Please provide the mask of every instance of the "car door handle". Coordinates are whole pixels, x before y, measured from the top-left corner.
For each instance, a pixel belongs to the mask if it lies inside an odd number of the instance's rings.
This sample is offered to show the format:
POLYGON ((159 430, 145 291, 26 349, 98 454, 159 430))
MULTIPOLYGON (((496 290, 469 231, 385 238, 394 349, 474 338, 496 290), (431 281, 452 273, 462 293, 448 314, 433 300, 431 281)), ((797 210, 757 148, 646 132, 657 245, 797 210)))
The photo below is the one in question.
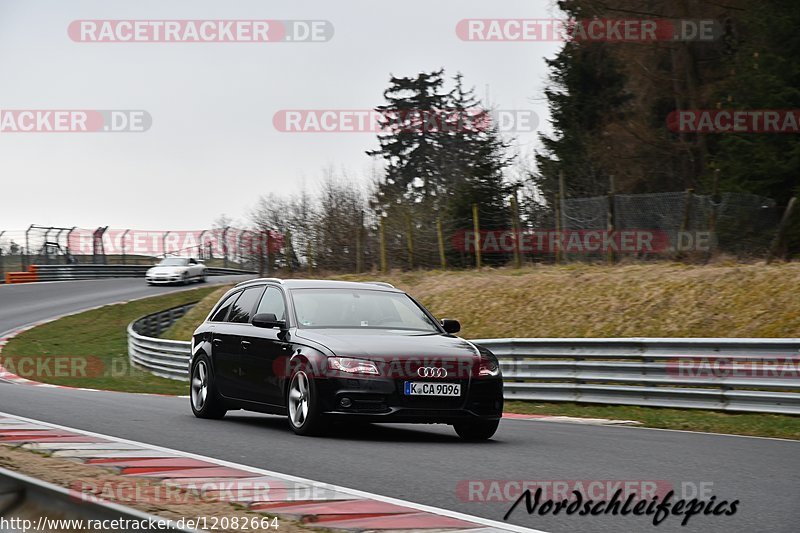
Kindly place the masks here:
POLYGON ((242 348, 246 349, 250 347, 252 343, 252 342, 246 340, 242 340, 241 343, 242 348))
POLYGON ((215 337, 212 341, 212 343, 215 345, 219 345, 223 343, 222 339, 216 338, 215 337))

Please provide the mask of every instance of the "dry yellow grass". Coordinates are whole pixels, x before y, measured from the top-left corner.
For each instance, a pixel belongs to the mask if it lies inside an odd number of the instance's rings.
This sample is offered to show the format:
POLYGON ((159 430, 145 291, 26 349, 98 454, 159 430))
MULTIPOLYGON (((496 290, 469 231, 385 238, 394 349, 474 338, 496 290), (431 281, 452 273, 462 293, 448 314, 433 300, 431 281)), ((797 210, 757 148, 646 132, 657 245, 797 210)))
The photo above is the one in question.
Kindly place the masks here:
MULTIPOLYGON (((800 283, 800 263, 772 264, 727 264, 704 266, 670 264, 537 266, 518 270, 508 269, 443 272, 394 272, 388 275, 372 274, 337 276, 333 279, 388 281, 417 297, 437 316, 460 319, 463 327, 462 335, 467 338, 534 337, 800 337, 800 300, 796 292, 800 283)), ((218 298, 214 294, 172 329, 170 337, 186 339, 218 298)))

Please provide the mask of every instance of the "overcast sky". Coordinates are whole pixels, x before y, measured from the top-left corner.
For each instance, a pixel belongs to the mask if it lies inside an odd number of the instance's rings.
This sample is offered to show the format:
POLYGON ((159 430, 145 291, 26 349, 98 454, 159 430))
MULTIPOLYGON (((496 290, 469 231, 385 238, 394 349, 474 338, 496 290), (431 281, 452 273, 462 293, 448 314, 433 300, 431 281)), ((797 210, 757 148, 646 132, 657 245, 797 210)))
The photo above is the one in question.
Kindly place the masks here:
MULTIPOLYGON (((486 43, 461 41, 456 34, 456 23, 465 18, 544 18, 561 16, 551 0, 410 0, 395 2, 372 0, 135 1, 72 1, 0 0, 0 109, 144 110, 153 118, 149 131, 137 133, 0 133, 0 230, 20 230, 31 224, 63 226, 132 228, 156 230, 207 228, 221 212, 242 220, 259 195, 272 191, 290 193, 304 186, 313 191, 326 166, 345 170, 351 178, 365 181, 374 163, 363 153, 378 146, 374 133, 281 133, 273 125, 273 115, 283 109, 370 109, 380 104, 391 73, 400 77, 443 67, 452 75, 461 70, 467 83, 499 109, 536 111, 542 128, 548 129, 543 93, 547 72, 544 58, 556 55, 559 43, 486 43), (224 19, 323 20, 331 22, 336 35, 327 43, 89 43, 72 41, 67 31, 71 21, 89 19, 224 19)), ((517 134, 518 149, 528 155, 536 145, 536 133, 517 134)))

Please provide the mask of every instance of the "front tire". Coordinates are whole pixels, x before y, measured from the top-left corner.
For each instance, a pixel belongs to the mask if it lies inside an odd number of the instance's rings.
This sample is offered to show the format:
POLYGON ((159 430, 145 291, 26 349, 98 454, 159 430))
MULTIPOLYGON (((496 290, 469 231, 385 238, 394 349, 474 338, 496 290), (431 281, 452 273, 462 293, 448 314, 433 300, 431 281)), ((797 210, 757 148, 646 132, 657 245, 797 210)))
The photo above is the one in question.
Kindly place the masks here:
POLYGON ((453 425, 456 432, 463 440, 473 442, 489 440, 494 435, 498 428, 499 424, 499 420, 471 420, 473 421, 458 422, 453 425))
POLYGON ((207 356, 201 354, 193 364, 190 385, 190 402, 193 413, 197 418, 210 419, 220 419, 224 417, 227 411, 225 406, 217 391, 212 370, 207 356))
POLYGON ((297 435, 308 436, 319 435, 325 432, 326 424, 319 406, 319 400, 314 381, 302 370, 298 370, 293 374, 287 389, 287 399, 288 421, 291 428, 297 435))

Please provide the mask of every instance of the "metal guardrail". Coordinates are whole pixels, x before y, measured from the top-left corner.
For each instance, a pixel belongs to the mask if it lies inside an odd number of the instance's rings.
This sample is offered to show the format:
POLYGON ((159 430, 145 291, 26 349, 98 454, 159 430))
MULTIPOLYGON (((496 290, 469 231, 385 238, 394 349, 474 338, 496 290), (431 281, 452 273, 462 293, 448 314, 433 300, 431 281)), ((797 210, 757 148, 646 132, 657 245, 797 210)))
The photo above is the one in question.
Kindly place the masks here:
MULTIPOLYGON (((76 264, 74 265, 35 265, 37 281, 89 280, 91 279, 140 277, 144 278, 146 271, 152 266, 142 265, 110 265, 76 264)), ((227 268, 207 267, 206 274, 210 276, 223 275, 250 274, 256 274, 256 271, 227 268)))
POLYGON ((129 362, 134 365, 162 377, 184 381, 188 381, 188 367, 191 354, 190 342, 156 338, 197 303, 195 302, 142 317, 129 324, 127 329, 129 362))
POLYGON ((489 339, 472 341, 491 349, 499 358, 505 381, 505 398, 511 400, 559 401, 720 410, 725 411, 800 414, 800 339, 719 339, 630 338, 626 339, 489 339), (735 362, 751 364, 747 366, 731 367, 735 362), (720 368, 716 364, 724 360, 729 364, 720 368))
MULTIPOLYGON (((98 500, 85 500, 76 492, 9 470, 0 468, 0 515, 7 520, 15 519, 19 522, 27 519, 32 529, 42 524, 42 531, 48 530, 44 518, 50 518, 52 522, 62 521, 62 525, 69 520, 115 521, 118 526, 117 531, 129 532, 147 530, 147 524, 153 524, 152 529, 176 532, 190 532, 194 530, 182 529, 174 522, 114 503, 98 500), (165 528, 156 527, 156 524, 165 526, 165 528)), ((72 530, 72 526, 65 526, 64 530, 72 530)))
MULTIPOLYGON (((524 400, 707 409, 725 411, 800 414, 800 339, 675 339, 665 338, 589 339, 483 339, 471 341, 491 350, 499 359, 504 377, 505 399, 524 400), (794 372, 786 376, 725 375, 702 366, 704 358, 708 364, 721 358, 767 364, 779 361, 794 363, 794 372)), ((144 336, 142 326, 152 317, 143 317, 128 326, 130 361, 160 376, 187 381, 190 355, 190 342, 167 340, 144 336)), ((164 323, 168 321, 161 312, 154 320, 164 323)))

